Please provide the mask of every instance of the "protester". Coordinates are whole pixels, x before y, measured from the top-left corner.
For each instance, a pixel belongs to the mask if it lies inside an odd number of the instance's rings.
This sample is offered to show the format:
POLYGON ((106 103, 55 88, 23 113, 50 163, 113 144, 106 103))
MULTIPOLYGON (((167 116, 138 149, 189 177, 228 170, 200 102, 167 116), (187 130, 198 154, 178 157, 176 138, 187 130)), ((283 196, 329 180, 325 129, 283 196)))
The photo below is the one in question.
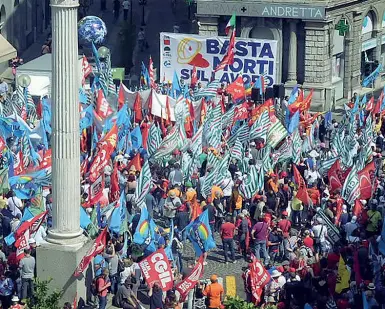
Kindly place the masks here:
POLYGON ((211 284, 210 284, 204 289, 203 294, 208 298, 209 302, 207 308, 208 308, 212 309, 221 307, 224 295, 224 290, 221 284, 218 283, 218 279, 217 275, 212 275, 210 278, 211 284))

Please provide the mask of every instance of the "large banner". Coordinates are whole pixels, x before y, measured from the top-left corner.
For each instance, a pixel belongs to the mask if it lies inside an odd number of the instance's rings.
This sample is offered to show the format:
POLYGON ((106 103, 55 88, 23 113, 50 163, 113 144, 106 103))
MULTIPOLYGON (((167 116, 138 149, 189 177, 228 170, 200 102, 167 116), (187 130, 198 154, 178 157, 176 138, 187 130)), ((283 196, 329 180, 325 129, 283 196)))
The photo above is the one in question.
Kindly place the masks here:
POLYGON ((277 41, 271 40, 244 38, 236 38, 234 63, 223 70, 215 73, 213 71, 219 64, 225 55, 229 44, 229 38, 225 37, 205 37, 196 35, 167 33, 160 33, 160 78, 165 77, 165 79, 172 82, 175 70, 179 78, 190 81, 192 70, 194 66, 196 67, 198 80, 204 84, 215 78, 223 82, 231 83, 236 79, 239 74, 243 74, 244 83, 255 82, 260 75, 265 75, 265 85, 270 86, 275 85, 276 71, 277 41))
POLYGON ((155 283, 159 284, 162 290, 166 291, 170 290, 173 286, 173 275, 170 264, 164 249, 160 249, 155 252, 146 258, 142 260, 139 264, 139 266, 145 279, 149 286, 153 286, 154 282, 155 283))
POLYGON ((195 286, 199 281, 203 275, 204 267, 203 263, 204 261, 204 256, 202 255, 199 259, 197 263, 192 270, 189 276, 188 276, 180 282, 177 284, 176 289, 180 294, 180 300, 184 302, 187 298, 189 291, 195 287, 195 286))

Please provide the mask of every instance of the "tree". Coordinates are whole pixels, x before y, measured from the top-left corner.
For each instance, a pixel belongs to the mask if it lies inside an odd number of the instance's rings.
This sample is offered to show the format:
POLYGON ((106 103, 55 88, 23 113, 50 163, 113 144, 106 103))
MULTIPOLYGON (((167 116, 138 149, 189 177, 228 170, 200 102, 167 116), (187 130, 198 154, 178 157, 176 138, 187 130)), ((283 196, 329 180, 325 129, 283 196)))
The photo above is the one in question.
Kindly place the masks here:
POLYGON ((239 297, 240 296, 231 297, 233 296, 227 296, 224 302, 224 305, 226 309, 256 309, 255 305, 252 303, 247 302, 239 297))
POLYGON ((49 286, 52 280, 53 279, 45 280, 41 280, 35 277, 34 284, 34 297, 27 300, 27 305, 29 309, 61 309, 59 303, 63 295, 63 291, 59 291, 55 290, 51 292, 49 286))

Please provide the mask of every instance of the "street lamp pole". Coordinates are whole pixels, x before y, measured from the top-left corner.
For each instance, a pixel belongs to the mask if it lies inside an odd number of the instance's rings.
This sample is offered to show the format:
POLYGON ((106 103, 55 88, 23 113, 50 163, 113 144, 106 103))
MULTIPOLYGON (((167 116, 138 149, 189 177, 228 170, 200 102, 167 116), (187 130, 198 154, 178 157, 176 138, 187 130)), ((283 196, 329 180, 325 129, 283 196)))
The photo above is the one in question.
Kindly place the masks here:
POLYGON ((139 0, 139 5, 143 6, 142 7, 142 21, 141 26, 145 26, 146 25, 145 20, 145 7, 147 3, 147 0, 139 0))

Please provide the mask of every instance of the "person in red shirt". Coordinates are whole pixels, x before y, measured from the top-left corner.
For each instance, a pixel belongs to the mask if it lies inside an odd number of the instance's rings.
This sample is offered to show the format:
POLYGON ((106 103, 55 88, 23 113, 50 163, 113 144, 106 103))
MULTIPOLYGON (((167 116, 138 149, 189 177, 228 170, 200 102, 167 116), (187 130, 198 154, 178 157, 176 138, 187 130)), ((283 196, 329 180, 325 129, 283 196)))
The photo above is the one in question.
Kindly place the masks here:
POLYGON ((312 237, 311 238, 309 230, 305 230, 304 234, 305 236, 303 240, 303 244, 307 247, 311 249, 313 252, 314 250, 314 241, 312 237))
POLYGON ((282 231, 284 239, 289 237, 289 233, 291 228, 291 221, 287 219, 288 215, 288 213, 287 211, 283 211, 281 217, 283 218, 279 221, 278 226, 282 231))
POLYGON ((229 215, 227 218, 226 216, 226 222, 221 225, 220 229, 220 233, 223 245, 225 261, 226 265, 228 262, 228 250, 229 250, 231 254, 231 258, 234 264, 236 262, 235 260, 234 239, 233 241, 234 236, 234 232, 236 228, 234 224, 232 223, 232 219, 229 215))

